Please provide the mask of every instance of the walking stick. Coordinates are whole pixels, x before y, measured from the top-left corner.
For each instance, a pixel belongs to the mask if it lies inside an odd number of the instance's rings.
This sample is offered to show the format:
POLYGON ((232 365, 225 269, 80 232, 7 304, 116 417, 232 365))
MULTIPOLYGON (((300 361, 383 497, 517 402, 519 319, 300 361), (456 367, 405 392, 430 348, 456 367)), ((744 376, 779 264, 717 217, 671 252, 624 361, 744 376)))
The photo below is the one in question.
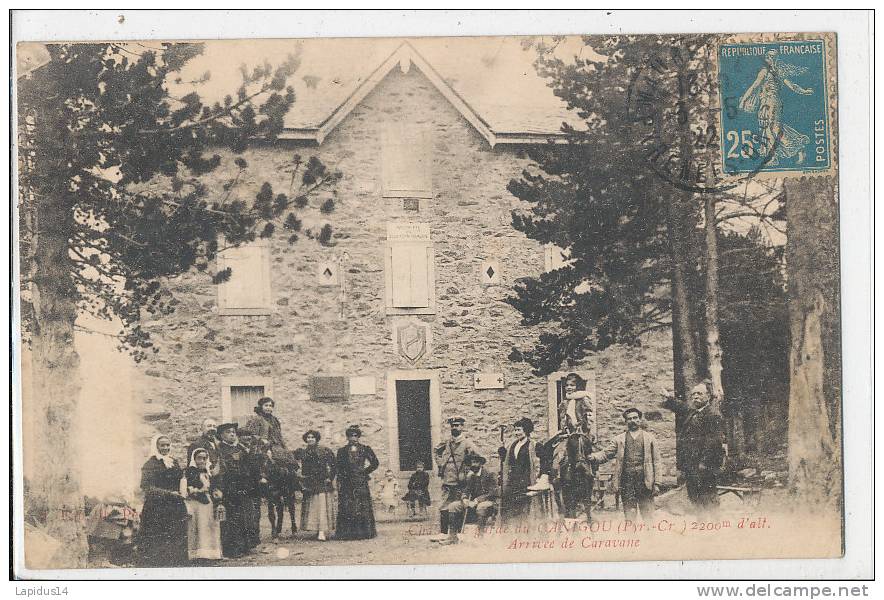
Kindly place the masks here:
MULTIPOLYGON (((499 527, 502 522, 503 487, 503 477, 505 457, 499 454, 499 464, 500 462, 498 478, 499 505, 495 519, 495 527, 499 527)), ((499 427, 500 447, 505 447, 504 442, 504 433, 507 425, 501 424, 499 427)))

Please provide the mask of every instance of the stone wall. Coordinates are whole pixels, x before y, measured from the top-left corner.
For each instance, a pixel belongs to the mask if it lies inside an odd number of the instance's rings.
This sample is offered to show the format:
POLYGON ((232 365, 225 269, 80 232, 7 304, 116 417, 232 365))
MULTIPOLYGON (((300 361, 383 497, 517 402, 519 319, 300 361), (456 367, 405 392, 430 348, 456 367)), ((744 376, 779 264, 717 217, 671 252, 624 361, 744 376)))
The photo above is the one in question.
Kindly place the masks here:
MULTIPOLYGON (((276 192, 288 192, 292 157, 296 152, 306 159, 312 152, 345 175, 336 189, 336 210, 328 217, 335 230, 332 248, 304 239, 290 247, 281 233, 271 240, 271 266, 274 313, 267 316, 220 316, 217 307, 217 290, 204 275, 185 274, 168 283, 180 303, 174 314, 145 324, 161 351, 143 364, 138 389, 149 414, 170 414, 156 425, 171 436, 178 453, 206 416, 220 417, 221 382, 226 376, 272 377, 276 409, 291 447, 301 444, 300 434, 309 427, 320 429, 330 447, 342 442, 345 425, 361 423, 365 441, 375 449, 384 468, 388 465, 386 372, 412 368, 435 371, 441 383, 442 420, 457 414, 467 418, 469 435, 490 458, 498 445, 496 426, 527 415, 536 421, 538 438, 547 436, 547 381, 531 374, 530 367, 506 360, 513 345, 526 345, 537 333, 519 325, 519 315, 503 301, 515 278, 538 274, 544 267, 544 249, 510 227, 510 212, 520 204, 505 188, 528 162, 515 148, 491 148, 414 67, 407 75, 395 70, 317 147, 298 147, 284 143, 249 150, 243 156, 250 166, 233 194, 250 201, 264 180, 272 183, 276 192), (384 312, 384 249, 387 223, 393 221, 429 222, 435 251, 436 314, 418 317, 432 327, 431 351, 412 366, 394 351, 392 321, 384 312), (404 211, 401 199, 382 199, 380 132, 394 124, 432 132, 434 198, 421 200, 419 212, 404 211), (308 377, 319 374, 375 377, 377 392, 338 403, 310 401, 308 377), (337 262, 346 253, 343 269, 346 293, 341 303, 340 288, 319 286, 315 275, 323 261, 337 262), (474 390, 473 378, 476 372, 503 372, 507 383, 505 389, 474 390), (478 269, 486 259, 498 260, 501 271, 500 285, 482 286, 478 269)), ((653 410, 658 388, 672 385, 669 337, 663 336, 638 349, 615 348, 590 358, 585 366, 596 373, 602 438, 617 432, 622 427, 621 408, 634 403, 653 410)), ((665 439, 667 463, 673 463, 673 416, 664 411, 649 427, 665 439)), ((229 154, 208 184, 219 189, 235 171, 229 154)))

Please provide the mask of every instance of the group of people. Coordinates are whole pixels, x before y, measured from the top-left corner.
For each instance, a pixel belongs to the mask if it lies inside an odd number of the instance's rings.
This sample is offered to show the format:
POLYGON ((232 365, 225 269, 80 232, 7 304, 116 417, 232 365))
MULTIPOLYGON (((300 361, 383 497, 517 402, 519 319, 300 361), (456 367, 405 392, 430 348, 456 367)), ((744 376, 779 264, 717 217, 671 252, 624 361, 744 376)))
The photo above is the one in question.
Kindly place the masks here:
POLYGON ((377 536, 369 484, 370 474, 378 468, 379 462, 372 448, 360 442, 362 431, 356 424, 346 429, 347 443, 336 452, 320 444, 321 434, 314 429, 303 433, 304 447, 291 451, 285 445, 279 420, 273 414, 275 403, 270 397, 262 397, 255 408, 255 415, 243 426, 233 422, 218 424, 210 419, 204 421, 202 435, 187 448, 188 463, 184 469, 171 454, 171 439, 164 435, 155 435, 151 442, 151 455, 142 467, 141 487, 144 497, 137 549, 138 561, 141 566, 175 566, 188 563, 241 557, 260 544, 260 523, 263 498, 300 491, 303 497, 300 525, 302 531, 314 532, 318 540, 327 540, 332 533, 337 540, 367 539, 377 536))
MULTIPOLYGON (((371 447, 361 443, 362 430, 356 425, 346 428, 347 443, 335 452, 320 444, 321 433, 313 429, 303 433, 304 447, 291 451, 286 446, 279 421, 273 414, 275 402, 263 396, 245 425, 205 420, 201 437, 188 447, 185 468, 171 455, 171 439, 160 434, 151 441, 151 455, 142 468, 141 488, 145 496, 137 551, 143 566, 164 566, 242 556, 259 545, 262 498, 289 494, 294 533, 294 491, 302 492, 301 530, 315 533, 318 540, 350 540, 374 538, 377 534, 369 481, 380 462, 371 447)), ((562 428, 542 444, 533 439, 534 422, 525 416, 512 425, 515 439, 498 449, 501 471, 497 474, 486 469, 487 460, 464 433, 466 421, 462 416, 449 419, 450 437, 432 451, 441 485, 439 542, 446 544, 458 543, 458 534, 471 517, 482 531, 497 514, 504 523, 536 517, 537 500, 549 491, 560 505, 566 458, 581 471, 579 499, 585 504, 588 518, 597 466, 615 460, 610 489, 620 497, 626 519, 651 519, 662 467, 657 441, 652 433, 642 427, 642 411, 632 406, 622 412, 626 430, 603 445, 595 444, 593 407, 575 374, 565 380, 562 428)), ((710 409, 708 388, 702 383, 691 390, 689 404, 668 399, 666 405, 675 412, 680 442, 677 465, 684 475, 689 498, 701 512, 717 505, 717 475, 727 454, 721 416, 710 409)), ((405 499, 413 516, 430 506, 429 475, 421 462, 409 480, 405 499)), ((400 496, 394 472, 388 470, 381 484, 381 500, 388 510, 394 509, 400 496)), ((573 512, 573 506, 564 501, 565 512, 573 512)))

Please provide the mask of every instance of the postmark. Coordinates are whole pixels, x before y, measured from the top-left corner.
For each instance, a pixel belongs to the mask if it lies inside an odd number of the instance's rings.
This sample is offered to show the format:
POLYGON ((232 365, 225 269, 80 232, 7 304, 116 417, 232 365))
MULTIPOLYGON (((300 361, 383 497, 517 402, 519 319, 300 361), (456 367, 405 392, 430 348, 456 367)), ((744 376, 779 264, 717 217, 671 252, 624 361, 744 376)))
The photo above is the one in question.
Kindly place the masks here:
POLYGON ((718 47, 721 148, 721 162, 725 176, 752 173, 802 173, 827 171, 832 165, 832 131, 830 119, 826 66, 828 49, 824 39, 774 41, 764 43, 742 43, 722 44, 718 47))

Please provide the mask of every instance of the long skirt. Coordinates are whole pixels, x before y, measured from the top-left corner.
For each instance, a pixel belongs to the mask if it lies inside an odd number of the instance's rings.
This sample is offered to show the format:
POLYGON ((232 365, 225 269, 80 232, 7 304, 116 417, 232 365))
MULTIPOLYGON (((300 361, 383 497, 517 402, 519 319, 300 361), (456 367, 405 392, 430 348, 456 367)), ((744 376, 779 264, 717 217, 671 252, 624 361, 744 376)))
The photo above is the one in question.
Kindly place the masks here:
POLYGON ((221 540, 223 556, 229 558, 242 557, 250 548, 248 544, 248 530, 246 522, 251 505, 251 497, 241 496, 225 497, 223 504, 226 510, 226 518, 221 524, 221 540))
POLYGON ((188 516, 184 501, 182 497, 150 494, 145 501, 141 514, 141 525, 138 540, 137 562, 140 566, 153 567, 165 567, 186 565, 188 559, 187 550, 187 522, 188 516))
POLYGON ((370 491, 367 483, 352 485, 342 483, 338 491, 339 501, 339 506, 335 539, 342 540, 372 539, 377 535, 370 491))
POLYGON ((336 517, 333 499, 333 494, 328 492, 320 492, 316 493, 304 493, 302 513, 301 526, 302 531, 317 531, 328 532, 334 530, 336 517))
POLYGON ((190 519, 188 529, 188 553, 190 560, 202 559, 213 560, 222 558, 220 522, 215 520, 214 505, 210 502, 205 504, 189 498, 186 502, 190 519))

